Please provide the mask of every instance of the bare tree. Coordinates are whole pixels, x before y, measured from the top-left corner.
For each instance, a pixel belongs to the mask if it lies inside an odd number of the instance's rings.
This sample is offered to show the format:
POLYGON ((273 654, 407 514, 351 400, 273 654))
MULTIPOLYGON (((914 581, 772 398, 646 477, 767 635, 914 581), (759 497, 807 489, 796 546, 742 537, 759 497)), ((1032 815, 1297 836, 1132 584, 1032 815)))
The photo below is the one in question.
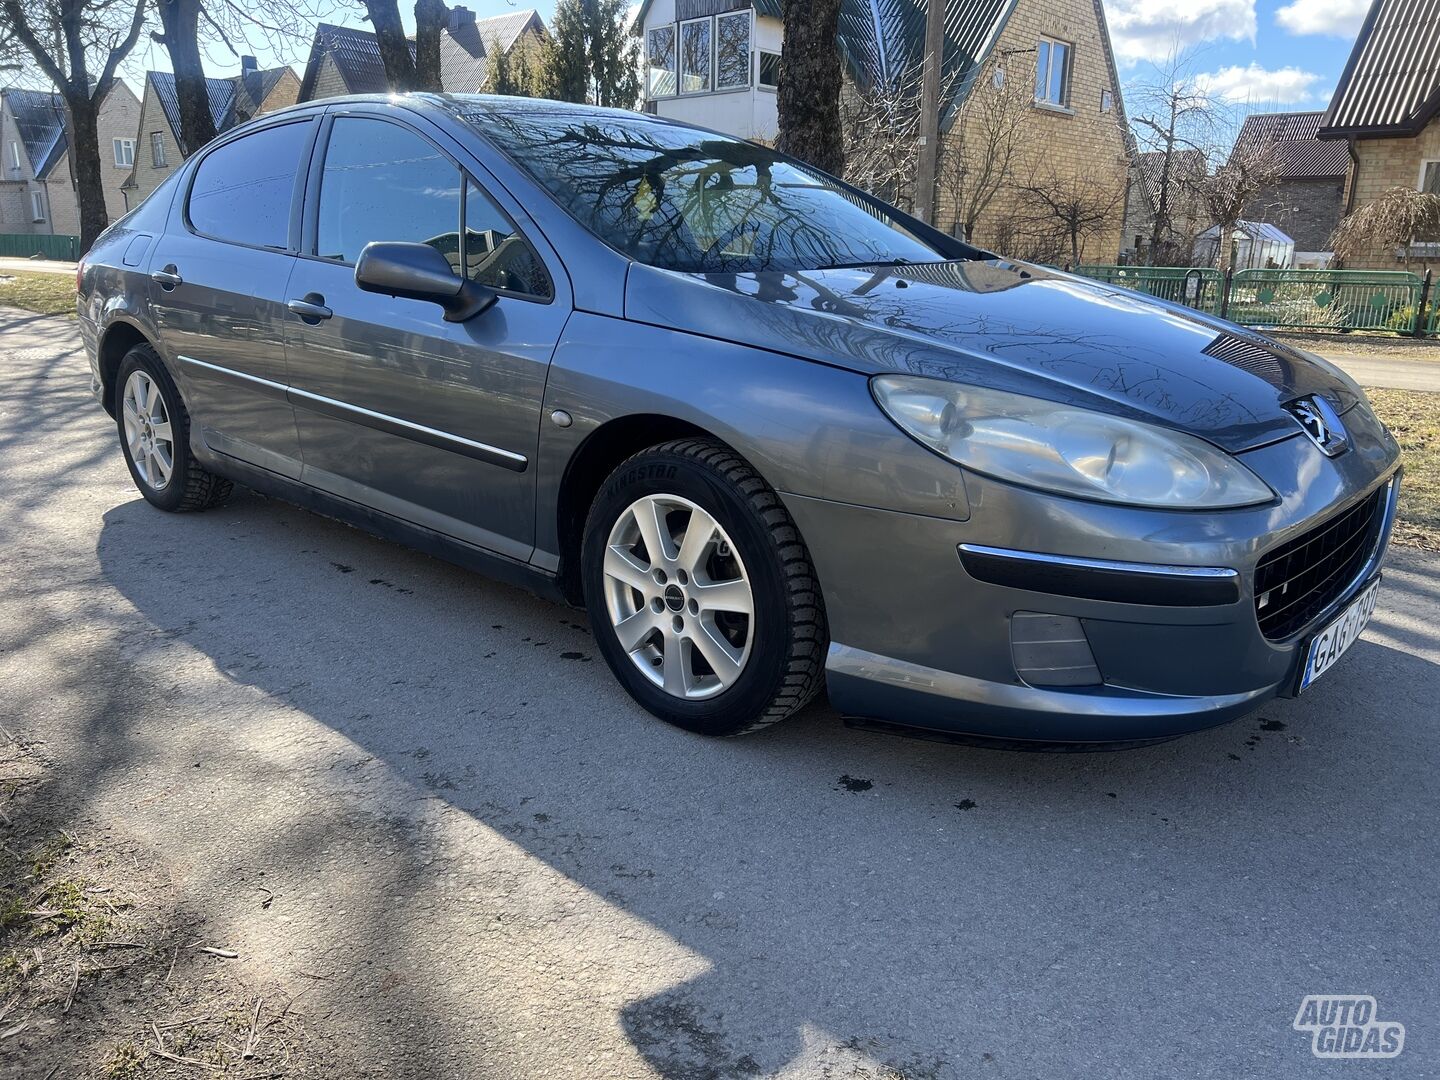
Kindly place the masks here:
POLYGON ((67 110, 80 219, 80 248, 86 252, 108 223, 98 141, 98 111, 114 85, 117 69, 138 43, 147 15, 147 0, 0 0, 0 37, 10 37, 25 50, 62 95, 67 110))
POLYGON ((1223 272, 1230 270, 1233 256, 1231 237, 1237 225, 1243 220, 1247 207, 1266 189, 1274 185, 1280 179, 1282 160, 1277 146, 1273 141, 1256 139, 1235 143, 1227 160, 1212 172, 1196 180, 1194 190, 1212 225, 1218 227, 1216 268, 1223 272))
MULTIPOLYGON (((1140 194, 1153 201, 1154 209, 1147 262, 1151 266, 1181 246, 1174 222, 1175 202, 1193 192, 1200 180, 1191 164, 1198 155, 1203 158, 1214 141, 1217 122, 1215 102, 1205 92, 1195 74, 1194 54, 1173 50, 1165 60, 1153 66, 1154 75, 1126 91, 1132 107, 1131 123, 1142 149, 1159 156, 1159 167, 1143 181, 1152 187, 1140 194)), ((1185 237, 1183 247, 1193 243, 1194 236, 1185 237)))
POLYGON ((1410 270, 1414 243, 1440 241, 1440 195, 1399 186, 1387 189, 1376 199, 1356 209, 1341 222, 1331 241, 1336 258, 1343 263, 1370 258, 1387 257, 1398 251, 1406 269, 1410 270))
POLYGON ((850 87, 841 97, 839 113, 843 142, 844 177, 853 184, 908 211, 914 206, 917 169, 920 154, 922 75, 921 66, 913 65, 888 82, 850 87))
POLYGON ((842 0, 784 0, 784 41, 777 94, 779 149, 833 175, 844 173, 844 147, 840 121, 841 63, 838 45, 838 22, 842 0))
POLYGON ((1027 135, 1033 95, 1028 82, 1028 71, 1022 70, 1019 77, 1010 78, 1005 67, 1006 56, 1000 56, 977 70, 947 136, 941 139, 939 173, 942 206, 947 200, 953 209, 953 231, 967 241, 972 240, 979 220, 1001 191, 1013 183, 1027 135))
POLYGON ((1124 187, 1100 169, 1094 167, 1080 172, 1063 174, 1048 169, 1021 188, 1021 223, 1033 249, 1032 255, 1048 262, 1066 258, 1072 266, 1082 263, 1088 240, 1115 226, 1122 211, 1124 187))
POLYGON ((202 58, 208 46, 219 43, 234 56, 255 50, 250 41, 258 37, 265 51, 279 57, 297 58, 313 37, 315 24, 329 17, 339 0, 155 0, 162 30, 150 33, 152 39, 166 48, 175 77, 181 129, 177 134, 182 156, 191 153, 216 135, 215 122, 211 109, 202 58))
POLYGON ((389 86, 396 92, 422 91, 441 92, 441 34, 448 24, 449 9, 442 0, 414 0, 415 33, 413 44, 406 35, 397 0, 362 0, 374 32, 389 86))

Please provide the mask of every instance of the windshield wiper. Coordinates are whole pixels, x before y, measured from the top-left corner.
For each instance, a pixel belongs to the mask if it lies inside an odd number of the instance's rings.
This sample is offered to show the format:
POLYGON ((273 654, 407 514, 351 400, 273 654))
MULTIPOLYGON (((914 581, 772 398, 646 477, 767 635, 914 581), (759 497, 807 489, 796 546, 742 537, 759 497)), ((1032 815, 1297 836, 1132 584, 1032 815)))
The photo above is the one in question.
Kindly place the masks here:
POLYGON ((881 259, 829 264, 814 267, 815 270, 827 270, 878 267, 891 267, 905 265, 914 265, 913 260, 902 257, 891 259, 881 259))

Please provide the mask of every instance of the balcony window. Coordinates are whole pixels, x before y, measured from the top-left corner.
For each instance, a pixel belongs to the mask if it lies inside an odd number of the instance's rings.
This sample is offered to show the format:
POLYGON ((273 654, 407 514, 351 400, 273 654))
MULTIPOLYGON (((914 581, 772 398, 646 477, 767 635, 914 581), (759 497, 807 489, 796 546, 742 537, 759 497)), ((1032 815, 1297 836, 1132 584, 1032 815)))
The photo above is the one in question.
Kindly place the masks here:
POLYGON ((749 87, 751 70, 751 11, 745 10, 720 16, 716 20, 716 89, 721 90, 749 87))
POLYGON ((648 96, 652 98, 672 96, 676 93, 676 29, 673 24, 652 28, 647 34, 647 88, 648 96))
POLYGON ((712 19, 706 18, 681 24, 680 53, 680 92, 684 94, 708 92, 711 88, 712 56, 712 19))

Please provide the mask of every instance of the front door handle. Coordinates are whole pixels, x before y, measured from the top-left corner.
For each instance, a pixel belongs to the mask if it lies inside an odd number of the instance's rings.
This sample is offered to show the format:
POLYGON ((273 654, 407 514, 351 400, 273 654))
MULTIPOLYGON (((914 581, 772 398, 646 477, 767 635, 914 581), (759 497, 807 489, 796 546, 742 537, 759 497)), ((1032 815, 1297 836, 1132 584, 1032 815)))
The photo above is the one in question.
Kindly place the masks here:
POLYGON ((299 299, 291 299, 287 304, 287 309, 304 320, 313 324, 331 318, 333 314, 332 310, 324 304, 324 295, 312 292, 299 299))
POLYGON ((176 266, 172 263, 167 265, 162 269, 154 271, 150 274, 151 279, 167 291, 172 290, 183 283, 183 279, 179 273, 176 266))

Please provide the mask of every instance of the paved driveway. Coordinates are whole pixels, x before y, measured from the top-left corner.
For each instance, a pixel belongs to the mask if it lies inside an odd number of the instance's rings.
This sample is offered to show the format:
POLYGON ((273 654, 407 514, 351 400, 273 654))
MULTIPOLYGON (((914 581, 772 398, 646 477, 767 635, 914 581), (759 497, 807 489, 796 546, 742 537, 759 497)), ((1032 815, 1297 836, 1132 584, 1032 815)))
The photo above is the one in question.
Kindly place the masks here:
POLYGON ((1437 820, 1440 816, 1440 559, 1397 552, 1373 627, 1342 665, 1301 702, 1276 703, 1229 727, 1142 752, 1021 756, 854 732, 822 706, 760 738, 707 742, 654 723, 626 700, 597 657, 584 617, 282 504, 243 493, 221 512, 171 517, 151 510, 130 487, 108 420, 90 404, 72 323, 0 312, 0 710, 6 726, 41 744, 91 813, 144 837, 173 863, 181 897, 227 935, 242 974, 312 989, 305 1000, 314 1027, 359 1062, 346 1076, 595 1078, 624 1077, 1301 1077, 1334 1075, 1290 1024, 1307 993, 1374 994, 1381 1016, 1407 1025, 1406 1051, 1396 1062, 1340 1065, 1347 1073, 1417 1078, 1440 1070, 1437 820), (261 881, 276 899, 263 909, 252 886, 261 881))

